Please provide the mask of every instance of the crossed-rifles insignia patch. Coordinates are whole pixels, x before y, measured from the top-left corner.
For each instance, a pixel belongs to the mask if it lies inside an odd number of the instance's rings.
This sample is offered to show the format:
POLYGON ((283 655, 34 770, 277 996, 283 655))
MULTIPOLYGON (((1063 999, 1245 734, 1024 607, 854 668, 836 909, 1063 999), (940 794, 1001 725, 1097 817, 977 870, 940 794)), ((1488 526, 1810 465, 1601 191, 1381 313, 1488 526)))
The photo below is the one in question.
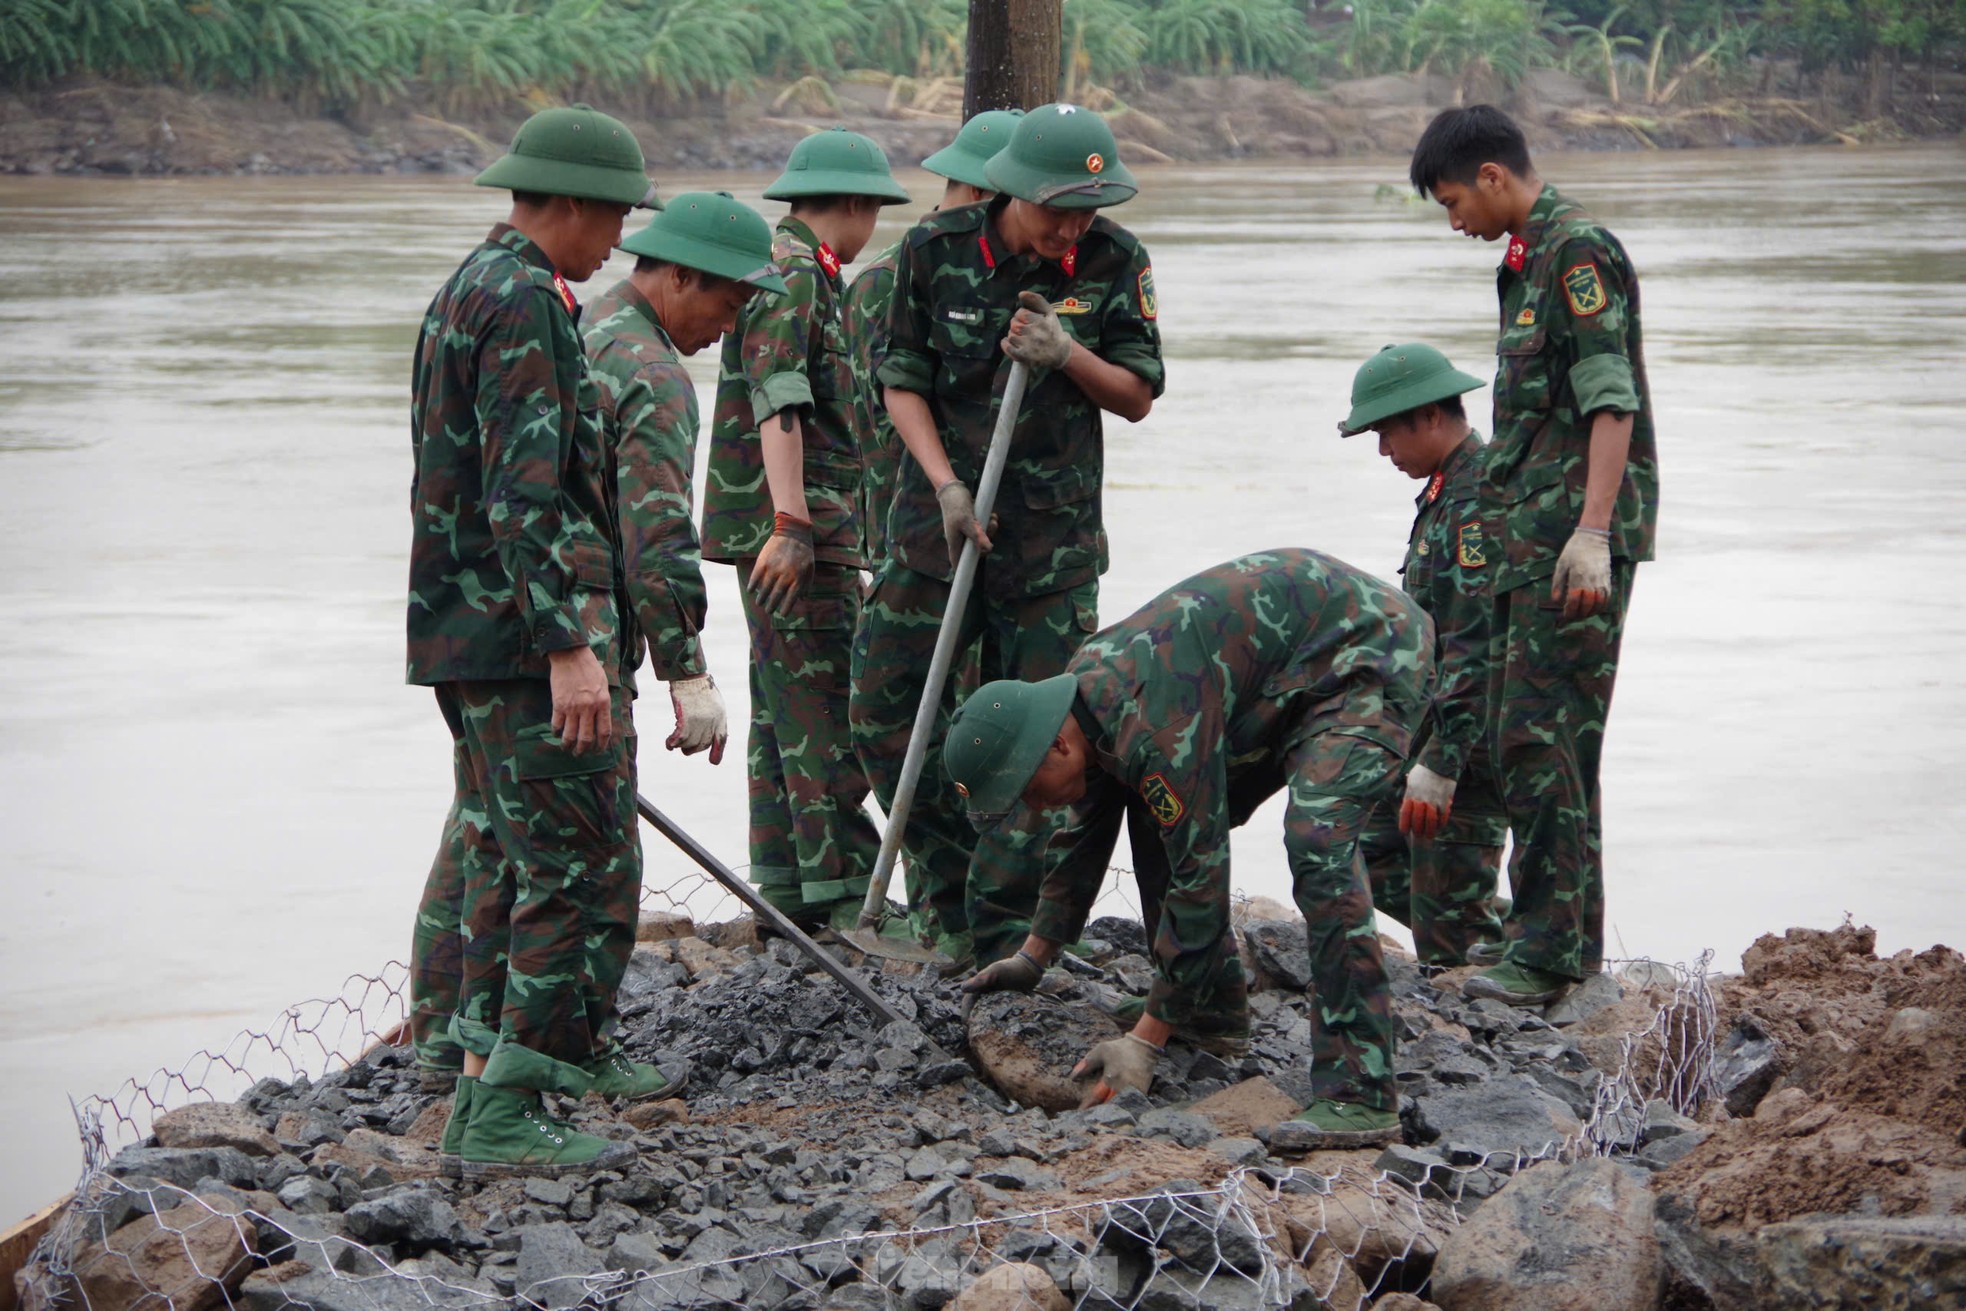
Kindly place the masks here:
POLYGON ((1147 777, 1141 784, 1141 794, 1155 820, 1163 827, 1170 827, 1180 819, 1186 810, 1183 803, 1162 774, 1156 773, 1147 777))
POLYGON ((1464 568, 1473 569, 1485 566, 1486 560, 1483 550, 1484 538, 1482 527, 1479 521, 1472 521, 1459 526, 1457 540, 1457 557, 1459 565, 1464 568))
POLYGON ((1608 297, 1594 263, 1584 263, 1572 267, 1563 274, 1563 284, 1572 312, 1579 317, 1590 317, 1605 309, 1608 297))

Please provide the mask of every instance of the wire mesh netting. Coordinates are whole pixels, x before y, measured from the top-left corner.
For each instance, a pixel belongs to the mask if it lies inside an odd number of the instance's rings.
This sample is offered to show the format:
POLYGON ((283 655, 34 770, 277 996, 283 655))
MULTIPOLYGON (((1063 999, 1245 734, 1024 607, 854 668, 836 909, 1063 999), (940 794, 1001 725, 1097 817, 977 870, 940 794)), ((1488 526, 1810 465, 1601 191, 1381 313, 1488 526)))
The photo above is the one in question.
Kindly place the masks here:
MULTIPOLYGON (((619 1307, 665 1311, 717 1307, 866 1310, 942 1306, 977 1284, 994 1291, 987 1305, 1123 1309, 1360 1307, 1390 1290, 1422 1291, 1436 1251, 1470 1206, 1535 1160, 1625 1154, 1639 1146, 1650 1104, 1691 1115, 1708 1095, 1717 1025, 1708 954, 1687 967, 1632 960, 1613 967, 1628 987, 1659 1000, 1648 1022, 1621 1036, 1616 1071, 1601 1079, 1580 1131, 1533 1152, 1447 1155, 1414 1176, 1346 1160, 1331 1167, 1269 1163, 1235 1166, 1213 1182, 1174 1180, 1142 1193, 983 1215, 959 1180, 931 1181, 914 1200, 915 1211, 937 1222, 902 1228, 867 1223, 873 1213, 835 1200, 783 1207, 783 1221, 732 1232, 710 1216, 667 1244, 639 1237, 622 1186, 526 1181, 526 1196, 566 1204, 567 1223, 491 1235, 460 1222, 457 1194, 430 1161, 379 1144, 433 1110, 431 1096, 417 1096, 403 1035, 407 990, 404 966, 350 979, 339 995, 291 1006, 267 1029, 244 1031, 225 1047, 75 1105, 84 1163, 77 1191, 20 1276, 24 1307, 209 1308, 619 1307), (273 1094, 332 1080, 348 1135, 316 1145, 305 1163, 282 1141, 253 1154, 251 1111, 273 1094), (249 1112, 174 1153, 145 1145, 159 1115, 185 1107, 234 1103, 249 1112), (608 1216, 620 1231, 598 1248, 591 1237, 608 1216)), ((736 905, 707 875, 645 892, 644 911, 689 915, 700 924, 736 905)), ((797 1143, 779 1160, 805 1162, 797 1143)))

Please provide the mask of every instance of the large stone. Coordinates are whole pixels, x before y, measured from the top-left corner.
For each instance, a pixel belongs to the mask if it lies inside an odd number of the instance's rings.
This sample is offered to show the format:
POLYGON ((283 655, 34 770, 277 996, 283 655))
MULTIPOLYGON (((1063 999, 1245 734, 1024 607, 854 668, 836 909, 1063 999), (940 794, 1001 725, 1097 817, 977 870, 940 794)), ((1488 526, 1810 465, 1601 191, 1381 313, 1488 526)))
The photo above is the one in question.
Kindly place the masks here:
POLYGON ((277 1156, 281 1146, 254 1113, 234 1103, 202 1102, 174 1109, 157 1118, 151 1129, 162 1147, 171 1149, 231 1147, 252 1156, 277 1156))
POLYGON ((374 1311, 429 1311, 432 1307, 480 1308, 497 1304, 474 1285, 452 1286, 456 1281, 440 1278, 415 1279, 380 1271, 349 1273, 310 1259, 297 1259, 252 1272, 244 1281, 232 1304, 235 1311, 374 1311))
POLYGON ((1720 1090, 1726 1110, 1737 1119, 1751 1116, 1762 1098, 1769 1092, 1784 1068, 1784 1055, 1780 1044, 1763 1030, 1751 1015, 1744 1013, 1737 1015, 1728 1033, 1716 1051, 1712 1069, 1714 1083, 1720 1090))
POLYGON ((389 1244, 418 1250, 452 1242, 459 1236, 462 1226, 452 1206, 438 1193, 424 1188, 402 1188, 380 1197, 359 1203, 345 1213, 345 1222, 349 1235, 369 1244, 389 1244))
POLYGON ((1832 1308, 1861 1307, 1878 1311, 1924 1311, 1928 1308, 1966 1307, 1966 1215, 1891 1218, 1844 1216, 1798 1220, 1765 1226, 1755 1237, 1760 1257, 1769 1277, 1762 1290, 1770 1311, 1828 1311, 1832 1308))
POLYGON ((587 1277, 607 1269, 601 1254, 586 1246, 572 1225, 561 1222, 523 1226, 519 1231, 519 1251, 515 1269, 518 1292, 539 1306, 551 1309, 579 1306, 589 1291, 587 1277))
POLYGON ((1605 1159, 1592 1158, 1571 1163, 1543 1162, 1516 1176, 1445 1241, 1433 1271, 1431 1294, 1445 1311, 1655 1311, 1664 1286, 1665 1266, 1654 1230, 1653 1200, 1648 1189, 1623 1168, 1605 1159))
POLYGON ((1697 1187, 1667 1188, 1658 1196, 1655 1207, 1655 1231, 1668 1265, 1677 1282, 1695 1288, 1720 1311, 1760 1311, 1764 1276, 1752 1237, 1727 1227, 1708 1228, 1698 1220, 1697 1187))
POLYGON ((1546 1092, 1527 1076, 1498 1077, 1477 1085, 1439 1088, 1416 1095, 1413 1125, 1417 1136, 1426 1143, 1436 1143, 1454 1164, 1475 1164, 1544 1154, 1581 1131, 1581 1122, 1568 1106, 1546 1092))
POLYGON ((1058 1112, 1076 1108, 1089 1085, 1071 1078, 1070 1071, 1094 1044, 1120 1035, 1121 1025, 1096 1007, 1079 1001, 1013 992, 985 994, 972 1009, 968 1022, 970 1050, 986 1076, 999 1090, 1021 1104, 1058 1112))
POLYGON ((213 1178, 238 1187, 250 1188, 256 1186, 256 1170, 253 1159, 237 1148, 224 1146, 173 1149, 132 1146, 117 1153, 107 1167, 108 1173, 118 1177, 141 1175, 188 1190, 204 1179, 213 1178))
POLYGON ((1311 984, 1307 929, 1302 922, 1257 921, 1244 926, 1243 938, 1260 985, 1297 992, 1307 991, 1311 984))
POLYGON ((235 1218, 226 1199, 202 1195, 163 1212, 143 1215, 109 1235, 106 1240, 86 1242, 74 1255, 71 1266, 81 1288, 83 1305, 98 1308, 169 1307, 179 1311, 204 1311, 225 1304, 251 1268, 255 1228, 249 1219, 235 1218))
POLYGON ((696 936, 696 926, 689 914, 658 910, 644 910, 637 923, 636 937, 638 942, 649 943, 696 936))
POLYGON ((1007 1263, 988 1270, 965 1289, 949 1305, 950 1311, 1069 1311, 1070 1303, 1049 1275, 1040 1267, 1026 1263, 1007 1263))
POLYGON ((1624 990, 1612 975, 1601 972, 1587 978, 1571 988, 1560 998, 1546 1007, 1543 1014, 1545 1021, 1554 1026, 1563 1027, 1578 1023, 1620 1002, 1624 996, 1624 990))

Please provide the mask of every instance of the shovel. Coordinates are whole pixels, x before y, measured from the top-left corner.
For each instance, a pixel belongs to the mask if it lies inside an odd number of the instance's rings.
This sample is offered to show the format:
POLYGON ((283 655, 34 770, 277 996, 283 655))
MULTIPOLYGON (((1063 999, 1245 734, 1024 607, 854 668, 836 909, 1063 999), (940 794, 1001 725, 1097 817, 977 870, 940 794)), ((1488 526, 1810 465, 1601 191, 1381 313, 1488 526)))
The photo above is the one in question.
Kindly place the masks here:
MULTIPOLYGON (((877 931, 906 823, 912 806, 943 689, 952 664, 963 615, 981 558, 975 540, 967 539, 961 551, 893 801, 888 810, 888 822, 857 926, 840 934, 852 946, 870 956, 918 962, 944 969, 954 964, 946 956, 915 944, 884 938, 877 931)), ((1028 379, 1028 365, 1013 360, 974 501, 975 519, 980 525, 989 523, 1028 379)))

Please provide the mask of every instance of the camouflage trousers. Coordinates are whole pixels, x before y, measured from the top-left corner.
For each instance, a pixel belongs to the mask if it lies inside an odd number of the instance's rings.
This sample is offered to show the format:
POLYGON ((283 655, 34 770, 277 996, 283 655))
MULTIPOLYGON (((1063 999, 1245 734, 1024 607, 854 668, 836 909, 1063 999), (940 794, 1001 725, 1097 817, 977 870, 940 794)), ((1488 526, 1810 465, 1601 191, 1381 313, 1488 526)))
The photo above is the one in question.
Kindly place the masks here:
MULTIPOLYGON (((851 718, 853 744, 882 808, 891 809, 949 596, 950 584, 889 560, 878 575, 853 643, 851 718)), ((964 897, 976 835, 961 799, 942 771, 942 744, 957 701, 957 678, 945 685, 902 841, 908 904, 931 934, 961 934, 970 930, 964 897)), ((1091 582, 1056 593, 1001 599, 985 598, 980 588, 970 593, 958 637, 956 665, 965 665, 969 648, 978 647, 974 676, 984 681, 1006 678, 1037 680, 1059 674, 1078 647, 1097 627, 1097 582, 1091 582)))
POLYGON ((1315 1098, 1363 1104, 1383 1111, 1398 1108, 1394 1077, 1395 1035, 1391 996, 1358 843, 1370 816, 1395 790, 1403 762, 1397 754, 1371 738, 1327 730, 1293 745, 1285 762, 1287 792, 1284 842, 1292 877, 1293 897, 1307 924, 1311 981, 1312 1090, 1315 1098))
POLYGON ((487 1081, 531 1088, 585 1091, 579 1068, 607 1049, 618 1021, 614 999, 633 944, 641 877, 641 852, 634 825, 635 743, 629 695, 615 688, 614 743, 607 751, 573 755, 551 730, 551 692, 545 680, 516 679, 439 684, 436 698, 453 735, 456 794, 417 916, 412 963, 412 1025, 420 1060, 448 1066, 455 1049, 439 1040, 437 1023, 445 995, 455 995, 449 1037, 464 1048, 488 1057, 487 1081))
POLYGON ((1536 581, 1497 595, 1491 642, 1490 706, 1494 707, 1495 757, 1508 819, 1516 841, 1510 871, 1514 902, 1504 925, 1509 961, 1573 978, 1596 974, 1602 967, 1604 906, 1599 768, 1617 661, 1635 573, 1632 563, 1618 560, 1613 566, 1611 603, 1602 614, 1568 621, 1548 598, 1549 581, 1536 581))
POLYGON ((851 745, 847 716, 849 663, 861 596, 858 570, 843 565, 818 563, 811 582, 787 615, 774 615, 760 609, 746 583, 754 560, 738 561, 738 577, 752 645, 750 671, 751 717, 747 756, 749 796, 749 879, 774 906, 806 925, 823 923, 832 905, 863 900, 881 843, 864 803, 869 789, 851 745))
MULTIPOLYGON (((1424 965, 1456 966, 1465 963, 1467 949, 1476 943, 1501 941, 1503 933, 1493 902, 1508 822, 1487 747, 1476 745, 1457 781, 1449 822, 1435 839, 1410 838, 1398 830, 1399 792, 1374 809, 1360 841, 1360 852, 1377 912, 1407 926, 1413 933, 1417 959, 1424 965)), ((1425 736, 1414 744, 1413 757, 1419 759, 1425 736)))

